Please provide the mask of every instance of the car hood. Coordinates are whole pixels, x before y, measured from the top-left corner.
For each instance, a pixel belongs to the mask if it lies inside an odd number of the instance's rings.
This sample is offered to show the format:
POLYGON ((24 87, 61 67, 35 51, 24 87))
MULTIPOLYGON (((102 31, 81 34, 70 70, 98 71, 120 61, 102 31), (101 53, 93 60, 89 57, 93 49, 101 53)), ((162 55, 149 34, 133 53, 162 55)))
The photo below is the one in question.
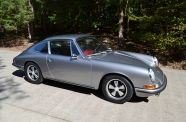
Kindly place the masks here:
POLYGON ((140 67, 144 67, 149 68, 147 67, 152 67, 154 66, 153 57, 153 56, 137 53, 130 52, 124 51, 111 51, 113 52, 109 52, 98 56, 92 57, 97 60, 109 62, 118 63, 129 65, 137 66, 140 67))

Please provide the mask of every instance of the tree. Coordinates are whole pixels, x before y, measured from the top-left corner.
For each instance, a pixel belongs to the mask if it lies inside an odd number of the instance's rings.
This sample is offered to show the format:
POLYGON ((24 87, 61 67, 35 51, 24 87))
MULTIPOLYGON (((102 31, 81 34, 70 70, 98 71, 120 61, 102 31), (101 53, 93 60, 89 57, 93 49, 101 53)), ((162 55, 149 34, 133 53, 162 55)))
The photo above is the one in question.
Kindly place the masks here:
POLYGON ((126 46, 126 41, 130 40, 138 44, 146 46, 146 49, 153 51, 158 51, 165 56, 172 57, 178 57, 178 59, 186 57, 186 1, 184 0, 153 0, 149 1, 145 0, 0 0, 0 25, 4 25, 7 31, 11 32, 16 33, 20 32, 20 34, 28 32, 29 38, 31 38, 32 29, 35 36, 42 38, 52 35, 56 34, 77 33, 92 33, 102 35, 108 34, 113 40, 117 36, 117 40, 113 41, 111 45, 116 45, 115 41, 119 43, 113 48, 117 48, 122 49, 126 46), (128 26, 130 23, 130 27, 128 26))
POLYGON ((0 0, 1 5, 0 6, 0 23, 2 26, 3 24, 7 31, 15 32, 13 31, 17 32, 16 33, 24 31, 27 27, 28 23, 33 19, 33 14, 29 5, 28 1, 26 0, 0 0))

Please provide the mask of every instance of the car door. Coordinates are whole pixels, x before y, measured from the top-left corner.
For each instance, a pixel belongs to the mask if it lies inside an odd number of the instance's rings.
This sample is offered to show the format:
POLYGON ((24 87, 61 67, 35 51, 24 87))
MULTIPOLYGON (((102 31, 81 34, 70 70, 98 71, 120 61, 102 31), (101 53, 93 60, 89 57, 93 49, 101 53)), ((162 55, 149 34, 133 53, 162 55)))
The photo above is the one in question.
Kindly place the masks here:
POLYGON ((59 81, 68 82, 73 84, 82 85, 90 87, 91 77, 91 63, 89 60, 81 58, 81 57, 77 49, 72 40, 65 39, 62 39, 58 40, 53 40, 49 42, 50 53, 47 57, 47 63, 50 71, 54 78, 55 79, 59 81), (74 57, 71 56, 73 55, 74 57), (75 57, 76 56, 78 57, 75 57))

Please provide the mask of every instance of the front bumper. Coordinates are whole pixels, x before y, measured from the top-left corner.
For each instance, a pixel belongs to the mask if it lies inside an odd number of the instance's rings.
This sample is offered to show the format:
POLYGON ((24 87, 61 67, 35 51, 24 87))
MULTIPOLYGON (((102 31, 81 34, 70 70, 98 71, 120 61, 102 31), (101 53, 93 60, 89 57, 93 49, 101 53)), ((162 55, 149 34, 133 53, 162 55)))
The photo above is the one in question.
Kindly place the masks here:
POLYGON ((166 88, 167 84, 167 79, 165 75, 164 75, 163 79, 163 83, 159 88, 153 89, 147 89, 139 88, 135 88, 136 96, 141 97, 146 97, 154 95, 157 95, 161 93, 159 92, 161 92, 166 88))

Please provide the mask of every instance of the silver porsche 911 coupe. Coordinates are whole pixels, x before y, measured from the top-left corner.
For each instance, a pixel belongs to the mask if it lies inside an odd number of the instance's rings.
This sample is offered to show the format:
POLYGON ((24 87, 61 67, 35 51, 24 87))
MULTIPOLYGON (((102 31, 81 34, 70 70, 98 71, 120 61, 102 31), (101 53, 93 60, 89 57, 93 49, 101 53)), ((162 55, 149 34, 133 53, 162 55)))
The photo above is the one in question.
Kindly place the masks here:
POLYGON ((13 59, 13 65, 22 70, 24 70, 26 78, 29 82, 37 84, 41 83, 45 79, 49 79, 81 86, 97 90, 101 89, 103 94, 107 100, 112 102, 119 103, 123 103, 130 100, 134 94, 135 95, 141 97, 146 97, 158 94, 166 88, 167 82, 166 76, 158 66, 158 61, 156 57, 151 56, 143 54, 135 53, 124 51, 114 51, 102 44, 95 37, 91 35, 81 34, 75 34, 71 35, 65 35, 50 37, 36 44, 24 51, 13 59))

